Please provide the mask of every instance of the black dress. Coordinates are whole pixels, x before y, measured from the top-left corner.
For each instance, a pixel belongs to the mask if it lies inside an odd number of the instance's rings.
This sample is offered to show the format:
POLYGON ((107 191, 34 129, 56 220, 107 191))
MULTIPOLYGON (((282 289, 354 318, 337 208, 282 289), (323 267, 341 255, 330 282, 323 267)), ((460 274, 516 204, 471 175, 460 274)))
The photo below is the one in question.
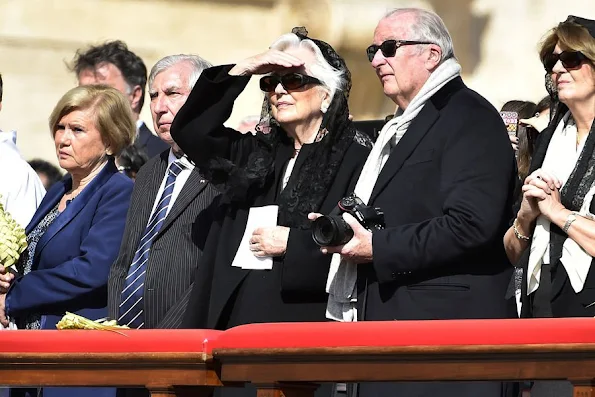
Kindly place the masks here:
MULTIPOLYGON (((228 76, 230 66, 210 68, 203 73, 185 104, 178 114, 172 127, 172 137, 200 170, 224 194, 213 205, 216 220, 209 234, 203 256, 199 264, 194 287, 183 326, 187 328, 206 328, 223 329, 242 324, 268 322, 325 321, 325 309, 328 296, 324 291, 331 257, 323 255, 312 239, 308 226, 291 227, 285 256, 274 258, 273 270, 246 270, 231 266, 245 230, 250 208, 278 203, 281 190, 293 189, 317 145, 323 145, 325 140, 302 146, 286 187, 282 189, 282 181, 286 166, 293 154, 293 142, 284 135, 270 147, 262 134, 243 134, 223 126, 230 114, 235 100, 247 84, 249 77, 228 76), (263 153, 270 156, 269 169, 263 153)), ((324 214, 333 210, 341 198, 352 191, 369 152, 369 140, 357 133, 344 151, 342 160, 336 170, 329 189, 324 194, 316 211, 324 214)), ((306 193, 296 192, 295 203, 309 199, 310 186, 306 193)), ((313 174, 311 184, 315 187, 319 180, 313 174)), ((280 220, 286 215, 279 213, 280 220)))

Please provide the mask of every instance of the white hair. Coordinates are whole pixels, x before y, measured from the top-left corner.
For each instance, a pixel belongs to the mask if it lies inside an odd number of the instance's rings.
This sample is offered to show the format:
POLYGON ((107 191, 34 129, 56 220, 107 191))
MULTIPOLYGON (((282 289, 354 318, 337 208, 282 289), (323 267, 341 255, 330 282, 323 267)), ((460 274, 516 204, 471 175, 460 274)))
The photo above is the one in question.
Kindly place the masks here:
POLYGON ((152 68, 149 75, 148 82, 149 88, 151 87, 156 76, 160 73, 180 63, 185 62, 191 65, 192 71, 188 79, 188 87, 191 91, 201 74, 205 69, 209 68, 213 65, 198 55, 178 54, 167 56, 158 61, 152 68))
POLYGON ((435 13, 427 10, 416 8, 398 8, 388 12, 383 19, 397 16, 408 13, 413 13, 416 18, 415 23, 410 26, 410 32, 411 36, 403 39, 425 41, 434 43, 440 47, 442 52, 441 62, 455 57, 452 39, 442 19, 435 13))
POLYGON ((298 48, 302 47, 307 49, 313 53, 315 60, 313 64, 309 65, 309 71, 313 77, 317 78, 323 83, 323 87, 328 91, 331 102, 337 91, 343 91, 346 86, 346 79, 343 71, 336 69, 327 62, 318 46, 312 40, 306 39, 301 40, 298 36, 293 33, 288 33, 279 37, 269 48, 281 51, 285 51, 291 48, 298 48))

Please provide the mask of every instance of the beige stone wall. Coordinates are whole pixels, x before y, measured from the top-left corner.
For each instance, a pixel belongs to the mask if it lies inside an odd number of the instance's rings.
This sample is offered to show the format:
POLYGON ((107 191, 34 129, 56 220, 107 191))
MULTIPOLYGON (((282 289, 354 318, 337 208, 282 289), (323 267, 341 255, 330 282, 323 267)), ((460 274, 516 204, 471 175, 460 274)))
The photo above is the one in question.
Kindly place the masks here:
MULTIPOLYGON (((591 0, 567 0, 561 12, 561 3, 551 0, 438 0, 416 1, 388 0, 147 0, 0 0, 0 69, 5 82, 3 108, 0 114, 0 128, 19 130, 19 145, 26 158, 39 157, 54 160, 53 145, 46 126, 49 113, 60 96, 75 84, 75 80, 65 67, 77 48, 110 39, 122 39, 143 58, 149 68, 162 56, 180 52, 197 53, 214 63, 228 63, 264 50, 277 37, 297 25, 306 25, 311 35, 329 42, 344 55, 353 74, 354 83, 350 102, 353 114, 359 119, 383 116, 393 111, 394 105, 383 97, 379 84, 365 56, 365 47, 370 43, 377 20, 389 9, 400 6, 422 6, 434 9, 443 17, 453 36, 457 56, 461 61, 466 82, 497 106, 512 98, 537 100, 546 93, 543 88, 543 71, 536 55, 537 42, 546 30, 571 13, 595 19, 595 2, 591 0)), ((245 115, 259 113, 262 96, 254 80, 239 99, 228 124, 233 126, 245 115)), ((151 126, 147 103, 141 116, 151 126)))

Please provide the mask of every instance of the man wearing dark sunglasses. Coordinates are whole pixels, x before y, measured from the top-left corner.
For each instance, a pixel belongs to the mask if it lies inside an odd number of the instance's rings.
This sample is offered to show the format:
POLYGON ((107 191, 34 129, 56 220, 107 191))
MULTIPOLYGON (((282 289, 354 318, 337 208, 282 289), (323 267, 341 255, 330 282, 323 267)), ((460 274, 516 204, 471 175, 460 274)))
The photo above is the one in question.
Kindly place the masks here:
MULTIPOLYGON (((375 30, 373 41, 366 52, 386 95, 398 105, 396 115, 383 128, 356 184, 355 193, 369 206, 382 208, 386 229, 369 232, 352 217, 344 215, 355 235, 347 244, 337 247, 323 247, 323 252, 340 254, 352 263, 358 263, 359 309, 360 320, 396 320, 502 318, 515 316, 514 303, 503 299, 512 270, 502 247, 502 238, 511 217, 512 197, 515 175, 514 156, 502 121, 497 111, 482 97, 465 86, 460 76, 460 66, 454 56, 452 40, 443 22, 436 14, 420 9, 397 9, 381 20, 375 30)), ((509 385, 499 382, 403 383, 360 383, 360 396, 502 397, 509 385)))

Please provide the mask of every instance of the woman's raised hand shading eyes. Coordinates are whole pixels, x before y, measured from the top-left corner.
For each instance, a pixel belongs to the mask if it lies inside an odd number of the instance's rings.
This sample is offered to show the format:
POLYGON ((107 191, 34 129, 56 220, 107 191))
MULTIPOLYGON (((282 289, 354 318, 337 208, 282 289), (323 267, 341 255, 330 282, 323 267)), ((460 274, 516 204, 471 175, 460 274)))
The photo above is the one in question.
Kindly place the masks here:
POLYGON ((272 49, 265 52, 245 59, 237 63, 228 73, 231 75, 243 75, 264 74, 290 68, 298 68, 304 65, 304 61, 290 54, 277 50, 272 50, 272 49))

